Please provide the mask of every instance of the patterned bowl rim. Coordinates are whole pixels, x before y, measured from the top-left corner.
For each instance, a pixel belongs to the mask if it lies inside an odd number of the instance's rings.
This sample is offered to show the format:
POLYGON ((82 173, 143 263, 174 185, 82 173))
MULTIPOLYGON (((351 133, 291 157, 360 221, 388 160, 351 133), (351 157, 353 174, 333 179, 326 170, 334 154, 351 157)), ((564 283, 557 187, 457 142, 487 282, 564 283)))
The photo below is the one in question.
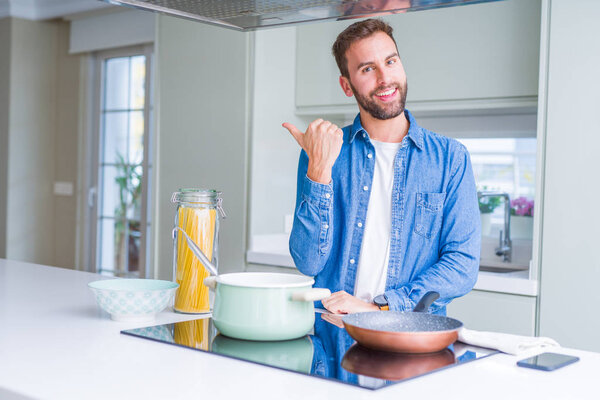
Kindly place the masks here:
POLYGON ((158 292, 174 290, 178 288, 179 284, 175 282, 163 280, 148 279, 115 278, 117 279, 102 279, 87 283, 89 288, 95 291, 118 292, 158 292), (148 284, 160 287, 143 287, 137 288, 125 287, 121 288, 117 287, 110 287, 110 285, 114 285, 117 281, 119 286, 129 283, 141 284, 143 285, 148 284))

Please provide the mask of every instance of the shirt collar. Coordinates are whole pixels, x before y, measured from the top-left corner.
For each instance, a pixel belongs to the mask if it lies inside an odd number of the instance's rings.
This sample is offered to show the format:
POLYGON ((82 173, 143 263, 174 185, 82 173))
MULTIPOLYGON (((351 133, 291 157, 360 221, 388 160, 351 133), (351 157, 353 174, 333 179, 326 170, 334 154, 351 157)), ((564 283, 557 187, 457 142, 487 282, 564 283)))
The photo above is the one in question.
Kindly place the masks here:
MULTIPOLYGON (((418 125, 416 121, 412 115, 409 111, 405 109, 405 116, 409 122, 409 128, 407 136, 421 151, 423 148, 423 133, 422 128, 418 125)), ((351 127, 350 134, 349 142, 351 143, 359 133, 363 133, 367 134, 366 130, 362 126, 360 119, 360 113, 358 113, 351 127)))

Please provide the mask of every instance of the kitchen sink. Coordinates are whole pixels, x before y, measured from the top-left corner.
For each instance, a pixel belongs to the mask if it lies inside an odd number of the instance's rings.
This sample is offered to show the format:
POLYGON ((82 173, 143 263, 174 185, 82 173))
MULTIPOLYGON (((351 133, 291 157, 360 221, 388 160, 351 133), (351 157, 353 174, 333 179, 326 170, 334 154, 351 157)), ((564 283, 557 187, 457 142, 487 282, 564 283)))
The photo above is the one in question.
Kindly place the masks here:
POLYGON ((532 253, 532 240, 526 239, 512 239, 512 255, 510 262, 504 262, 502 256, 497 256, 495 251, 498 246, 498 238, 487 236, 483 236, 482 241, 480 263, 480 270, 492 272, 509 272, 525 270, 529 270, 532 253))

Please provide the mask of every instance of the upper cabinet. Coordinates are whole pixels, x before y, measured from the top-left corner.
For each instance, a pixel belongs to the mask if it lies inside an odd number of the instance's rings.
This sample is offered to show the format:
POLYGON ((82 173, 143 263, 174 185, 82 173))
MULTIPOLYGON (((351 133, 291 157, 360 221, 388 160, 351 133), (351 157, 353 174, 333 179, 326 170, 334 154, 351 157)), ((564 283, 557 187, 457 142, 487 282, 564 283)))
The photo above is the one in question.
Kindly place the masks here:
MULTIPOLYGON (((407 105, 456 102, 501 102, 515 104, 525 101, 535 101, 538 91, 538 77, 541 0, 510 0, 504 1, 392 15, 383 17, 394 29, 394 35, 408 78, 407 105)), ((331 46, 339 32, 356 20, 301 26, 297 27, 296 90, 296 110, 302 114, 303 109, 355 105, 354 99, 345 96, 338 84, 339 72, 331 52, 331 46)))

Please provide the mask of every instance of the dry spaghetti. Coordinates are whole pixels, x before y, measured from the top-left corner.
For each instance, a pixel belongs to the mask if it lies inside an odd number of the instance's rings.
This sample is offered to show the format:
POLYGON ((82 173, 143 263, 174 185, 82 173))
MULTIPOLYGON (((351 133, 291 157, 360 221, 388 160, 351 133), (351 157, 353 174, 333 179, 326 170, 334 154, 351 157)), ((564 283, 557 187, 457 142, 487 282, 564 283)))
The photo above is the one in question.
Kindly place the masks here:
POLYGON ((173 335, 175 343, 204 350, 208 350, 209 344, 209 318, 181 322, 174 324, 174 330, 173 335))
MULTIPOLYGON (((174 307, 176 311, 188 313, 205 313, 210 311, 209 300, 209 289, 202 283, 210 273, 190 250, 182 233, 178 231, 176 245, 176 282, 180 285, 176 293, 174 307)), ((211 208, 178 207, 177 223, 178 227, 184 230, 199 247, 209 260, 213 260, 213 253, 216 224, 216 210, 211 208)))

